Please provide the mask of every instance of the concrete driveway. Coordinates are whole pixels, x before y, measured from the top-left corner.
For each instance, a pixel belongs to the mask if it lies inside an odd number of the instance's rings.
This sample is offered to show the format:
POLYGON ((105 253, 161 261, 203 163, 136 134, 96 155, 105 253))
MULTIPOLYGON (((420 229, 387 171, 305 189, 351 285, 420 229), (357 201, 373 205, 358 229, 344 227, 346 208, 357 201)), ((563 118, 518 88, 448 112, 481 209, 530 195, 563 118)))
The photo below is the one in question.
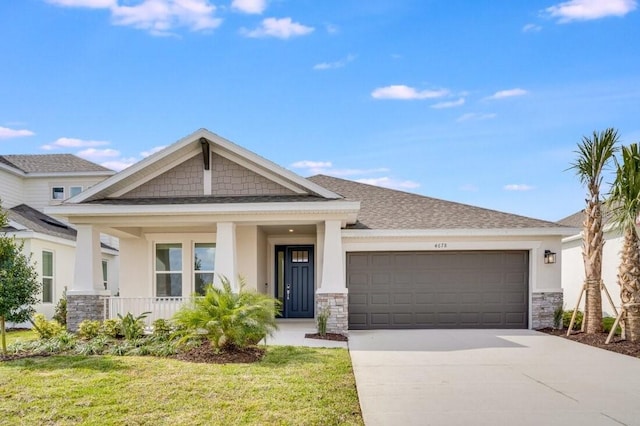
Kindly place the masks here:
POLYGON ((361 405, 366 425, 563 425, 640 425, 640 360, 529 330, 377 330, 373 331, 349 331, 349 346, 361 405))

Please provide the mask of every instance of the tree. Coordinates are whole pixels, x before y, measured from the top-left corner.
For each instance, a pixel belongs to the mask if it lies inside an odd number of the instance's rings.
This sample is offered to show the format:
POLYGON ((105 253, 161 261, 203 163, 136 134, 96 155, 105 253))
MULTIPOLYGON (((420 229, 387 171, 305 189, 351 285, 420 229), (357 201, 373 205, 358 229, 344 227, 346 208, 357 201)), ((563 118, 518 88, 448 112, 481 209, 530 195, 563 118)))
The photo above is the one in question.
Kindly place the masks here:
MULTIPOLYGON (((5 321, 20 322, 28 321, 35 310, 32 306, 39 302, 38 295, 41 289, 37 273, 28 256, 22 252, 23 244, 17 242, 15 238, 9 237, 5 234, 0 235, 0 328, 3 354, 7 355, 5 321)), ((0 202, 0 228, 6 225, 6 214, 2 211, 0 202)))
POLYGON ((583 260, 585 271, 585 286, 586 292, 584 323, 585 333, 592 334, 602 332, 602 299, 601 295, 602 277, 602 254, 604 243, 602 216, 602 204, 600 198, 600 189, 603 179, 602 174, 610 165, 615 158, 616 146, 619 138, 616 130, 609 128, 599 133, 594 131, 591 138, 583 137, 582 142, 578 144, 578 158, 571 166, 576 172, 582 184, 587 187, 588 195, 586 200, 585 216, 583 224, 583 260))
POLYGON ((637 142, 622 148, 622 163, 617 165, 615 181, 611 189, 607 203, 612 215, 612 221, 615 227, 623 231, 624 239, 618 275, 618 281, 623 311, 625 312, 625 323, 627 339, 633 342, 640 342, 640 243, 637 230, 637 219, 640 212, 640 153, 637 142))

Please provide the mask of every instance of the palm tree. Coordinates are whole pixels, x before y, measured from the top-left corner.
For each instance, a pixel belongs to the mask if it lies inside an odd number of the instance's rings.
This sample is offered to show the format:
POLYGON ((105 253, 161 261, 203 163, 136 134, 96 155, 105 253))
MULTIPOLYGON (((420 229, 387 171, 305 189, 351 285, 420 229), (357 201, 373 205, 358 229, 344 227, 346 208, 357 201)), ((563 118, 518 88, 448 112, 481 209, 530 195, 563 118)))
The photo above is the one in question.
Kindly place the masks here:
POLYGON ((607 203, 611 211, 614 226, 624 232, 624 242, 621 254, 621 262, 619 267, 618 280, 623 310, 626 311, 625 324, 627 339, 633 342, 640 342, 640 252, 639 239, 636 226, 638 216, 640 212, 640 155, 638 144, 636 143, 622 148, 622 164, 617 164, 616 177, 607 203))
POLYGON ((588 197, 586 201, 585 216, 583 224, 583 259, 585 270, 585 287, 586 291, 584 323, 585 332, 591 335, 602 331, 602 300, 601 296, 602 270, 602 254, 604 243, 602 216, 602 207, 600 197, 600 188, 603 180, 602 173, 607 169, 614 157, 617 149, 618 135, 616 130, 610 128, 598 134, 595 130, 591 138, 583 137, 582 142, 578 144, 578 158, 570 167, 575 170, 582 184, 586 186, 588 191, 588 197))

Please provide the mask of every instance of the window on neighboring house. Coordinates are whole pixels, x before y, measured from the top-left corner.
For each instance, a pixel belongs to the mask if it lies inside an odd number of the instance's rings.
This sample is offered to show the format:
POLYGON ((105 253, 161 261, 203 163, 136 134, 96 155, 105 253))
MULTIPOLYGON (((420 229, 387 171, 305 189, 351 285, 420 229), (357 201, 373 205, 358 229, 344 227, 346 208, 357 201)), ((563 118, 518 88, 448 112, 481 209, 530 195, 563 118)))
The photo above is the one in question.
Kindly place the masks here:
POLYGON ((214 279, 215 253, 215 243, 195 243, 194 248, 194 290, 196 294, 204 295, 204 290, 207 284, 212 284, 214 279))
POLYGON ((53 252, 47 251, 42 251, 42 282, 43 286, 42 297, 42 303, 53 303, 53 252))
POLYGON ((108 261, 106 260, 102 260, 102 273, 104 289, 107 290, 108 288, 108 261))
POLYGON ((69 197, 73 197, 81 193, 83 189, 82 186, 71 186, 69 189, 69 197))
POLYGON ((178 297, 182 296, 182 244, 178 243, 167 243, 163 244, 156 244, 155 255, 156 297, 178 297))
POLYGON ((53 187, 52 190, 52 200, 64 200, 64 187, 53 187))

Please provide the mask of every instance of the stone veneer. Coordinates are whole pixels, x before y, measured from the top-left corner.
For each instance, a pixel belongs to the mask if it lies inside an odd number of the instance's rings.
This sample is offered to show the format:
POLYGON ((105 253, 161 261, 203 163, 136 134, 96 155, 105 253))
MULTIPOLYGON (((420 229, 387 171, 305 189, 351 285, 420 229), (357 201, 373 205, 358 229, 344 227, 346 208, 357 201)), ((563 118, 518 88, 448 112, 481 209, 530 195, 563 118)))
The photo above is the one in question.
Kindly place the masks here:
POLYGON ((77 295, 67 294, 67 329, 72 332, 76 332, 80 323, 85 320, 97 320, 102 321, 105 317, 105 303, 110 303, 104 297, 97 295, 77 295))
POLYGON ((204 196, 204 177, 202 155, 197 155, 183 163, 143 184, 122 196, 124 198, 172 197, 193 196, 204 196))
POLYGON ((212 172, 212 195, 217 196, 242 196, 265 195, 294 195, 294 192, 224 157, 214 154, 212 160, 211 168, 212 172))
POLYGON ((317 313, 321 312, 325 309, 329 309, 329 317, 327 323, 327 332, 348 335, 348 293, 317 293, 316 296, 317 313))
POLYGON ((531 328, 535 330, 554 326, 554 312, 559 308, 563 307, 563 292, 540 292, 532 294, 532 323, 531 328))

